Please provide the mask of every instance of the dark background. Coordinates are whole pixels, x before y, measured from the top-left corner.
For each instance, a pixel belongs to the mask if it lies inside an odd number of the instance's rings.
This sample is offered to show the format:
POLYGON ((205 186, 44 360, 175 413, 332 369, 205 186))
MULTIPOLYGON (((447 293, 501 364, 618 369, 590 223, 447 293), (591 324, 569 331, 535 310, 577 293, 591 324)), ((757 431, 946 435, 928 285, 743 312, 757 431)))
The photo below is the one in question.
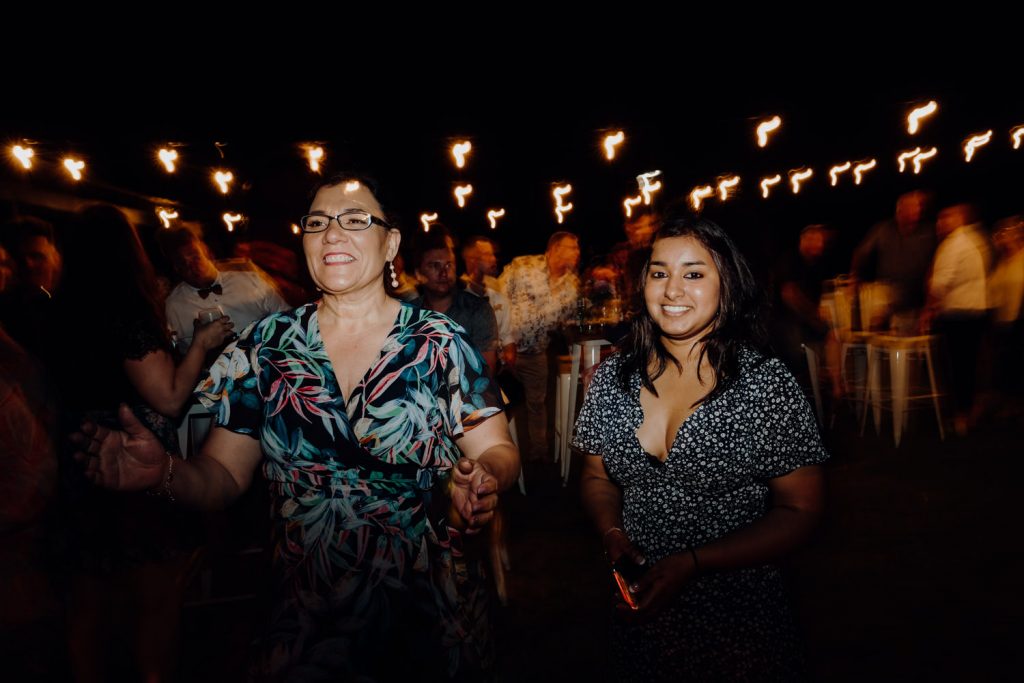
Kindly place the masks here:
POLYGON ((1008 131, 1024 122, 1024 93, 1010 82, 973 78, 968 70, 936 78, 888 73, 886 80, 840 74, 820 81, 805 74, 761 79, 751 71, 716 79, 705 74, 647 85, 625 78, 581 79, 538 72, 535 82, 524 77, 504 85, 472 80, 464 87, 439 82, 435 92, 411 90, 398 97, 376 93, 380 84, 339 84, 334 87, 251 83, 242 88, 213 80, 191 91, 169 86, 163 99, 151 91, 143 98, 104 80, 81 85, 64 108, 8 109, 0 122, 5 149, 25 138, 35 143, 35 167, 29 172, 1 163, 2 213, 32 212, 43 190, 84 202, 100 199, 143 210, 155 228, 154 203, 175 202, 183 220, 201 220, 221 252, 235 239, 265 239, 298 246, 289 228, 305 211, 315 178, 298 145, 314 141, 326 148, 326 172, 358 169, 378 179, 386 207, 398 216, 408 236, 420 230, 419 213, 435 211, 459 235, 490 231, 485 216, 488 208, 503 207, 508 211, 495 232, 505 257, 542 250, 548 236, 557 229, 573 230, 583 237, 584 263, 622 238, 623 198, 637 194, 636 174, 661 169, 664 188, 656 197, 657 207, 686 197, 695 185, 714 184, 718 175, 740 174, 740 192, 726 203, 709 200, 703 212, 735 235, 757 266, 765 267, 781 250, 792 247, 799 229, 808 223, 829 222, 839 228, 840 246, 847 252, 873 223, 891 215, 897 195, 917 186, 936 191, 937 206, 964 200, 977 201, 986 223, 1022 209, 1019 194, 1024 174, 1024 150, 1011 150, 1008 131), (879 165, 856 187, 849 171, 833 189, 826 173, 833 164, 875 157, 879 165), (897 173, 897 153, 918 146, 940 150, 919 175, 897 173), (555 183, 571 182, 573 210, 562 227, 556 224, 550 188, 555 183), (905 114, 933 98, 940 108, 914 137, 906 133, 905 114), (778 113, 784 122, 765 150, 755 146, 755 123, 778 113), (968 164, 963 161, 962 140, 992 128, 994 140, 968 164), (72 184, 58 161, 67 153, 86 160, 86 180, 72 184), (605 161, 601 144, 605 132, 623 129, 627 136, 614 162, 605 161), (474 145, 466 169, 457 170, 448 152, 452 141, 469 138, 474 145), (179 170, 170 176, 156 160, 156 149, 171 143, 178 144, 179 170), (789 192, 786 171, 809 166, 816 172, 798 196, 789 192), (232 169, 236 178, 231 195, 221 196, 210 179, 213 168, 232 169), (219 217, 225 211, 241 212, 249 220, 229 237, 219 217), (785 179, 767 200, 760 198, 759 178, 779 172, 785 179), (465 210, 456 207, 451 188, 466 181, 475 187, 465 210))

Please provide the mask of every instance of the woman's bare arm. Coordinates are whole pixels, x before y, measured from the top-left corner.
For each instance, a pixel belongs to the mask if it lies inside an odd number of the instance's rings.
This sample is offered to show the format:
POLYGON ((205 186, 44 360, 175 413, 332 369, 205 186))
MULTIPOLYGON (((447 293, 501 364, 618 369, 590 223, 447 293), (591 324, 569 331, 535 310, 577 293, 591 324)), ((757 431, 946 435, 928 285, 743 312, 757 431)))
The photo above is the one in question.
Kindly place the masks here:
POLYGON ((171 354, 163 350, 154 351, 137 360, 131 359, 123 361, 123 368, 130 382, 146 404, 167 417, 176 418, 190 397, 203 369, 206 354, 211 350, 219 347, 231 332, 233 326, 228 317, 222 317, 198 329, 191 345, 181 363, 176 366, 171 354))

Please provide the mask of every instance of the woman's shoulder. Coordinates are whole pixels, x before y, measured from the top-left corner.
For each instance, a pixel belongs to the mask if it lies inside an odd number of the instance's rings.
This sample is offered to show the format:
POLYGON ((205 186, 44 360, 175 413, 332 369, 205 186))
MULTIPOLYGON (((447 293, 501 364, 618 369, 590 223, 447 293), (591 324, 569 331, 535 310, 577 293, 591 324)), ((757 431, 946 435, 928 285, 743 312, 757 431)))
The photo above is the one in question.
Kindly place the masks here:
POLYGON ((616 350, 600 362, 596 371, 594 372, 601 372, 608 373, 617 371, 622 365, 624 361, 624 352, 621 350, 616 350))
POLYGON ((790 370, 781 359, 749 346, 745 346, 740 349, 738 358, 740 370, 739 377, 741 383, 745 386, 762 390, 766 388, 771 389, 788 389, 797 386, 797 382, 790 370))
POLYGON ((599 363, 594 372, 591 387, 602 390, 611 390, 620 385, 620 378, 623 364, 625 360, 624 352, 620 350, 613 353, 599 363))
POLYGON ((270 313, 252 323, 239 333, 239 337, 262 341, 272 338, 298 326, 304 329, 308 327, 309 319, 316 310, 316 302, 311 302, 294 308, 270 313))

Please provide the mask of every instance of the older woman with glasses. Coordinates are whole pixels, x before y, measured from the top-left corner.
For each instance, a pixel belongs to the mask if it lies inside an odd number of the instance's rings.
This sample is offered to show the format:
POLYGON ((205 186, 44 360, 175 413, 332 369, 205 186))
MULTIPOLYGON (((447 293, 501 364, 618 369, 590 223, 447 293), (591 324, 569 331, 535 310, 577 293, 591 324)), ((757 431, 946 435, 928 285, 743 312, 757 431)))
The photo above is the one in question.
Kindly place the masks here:
POLYGON ((466 534, 476 533, 491 520, 499 492, 515 482, 520 460, 484 364, 460 328, 445 316, 392 299, 384 288, 400 244, 400 231, 386 219, 375 192, 364 178, 337 175, 318 188, 308 214, 300 220, 306 264, 322 298, 292 311, 273 314, 253 324, 222 355, 198 389, 201 399, 217 416, 217 424, 197 457, 186 461, 167 455, 154 437, 123 409, 124 433, 86 424, 76 436, 88 477, 107 487, 129 491, 151 490, 179 505, 211 510, 226 506, 248 488, 259 465, 271 489, 276 593, 271 624, 258 651, 253 674, 259 679, 305 681, 465 675, 486 668, 490 654, 485 626, 479 620, 483 596, 461 570, 460 532, 448 522, 460 517, 466 534), (451 507, 438 491, 448 489, 451 507))

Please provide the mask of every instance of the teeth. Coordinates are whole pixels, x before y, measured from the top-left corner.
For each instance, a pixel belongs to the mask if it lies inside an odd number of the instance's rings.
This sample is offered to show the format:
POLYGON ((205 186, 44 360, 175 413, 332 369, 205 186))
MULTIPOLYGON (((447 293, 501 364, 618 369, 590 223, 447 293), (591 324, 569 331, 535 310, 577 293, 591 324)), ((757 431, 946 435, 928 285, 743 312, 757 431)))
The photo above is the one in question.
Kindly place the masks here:
POLYGON ((662 307, 665 312, 670 313, 681 313, 686 311, 691 310, 692 307, 688 306, 675 306, 663 305, 662 307))
POLYGON ((347 263, 351 262, 355 260, 352 256, 348 255, 335 254, 331 254, 324 258, 325 263, 329 264, 340 263, 347 263))

